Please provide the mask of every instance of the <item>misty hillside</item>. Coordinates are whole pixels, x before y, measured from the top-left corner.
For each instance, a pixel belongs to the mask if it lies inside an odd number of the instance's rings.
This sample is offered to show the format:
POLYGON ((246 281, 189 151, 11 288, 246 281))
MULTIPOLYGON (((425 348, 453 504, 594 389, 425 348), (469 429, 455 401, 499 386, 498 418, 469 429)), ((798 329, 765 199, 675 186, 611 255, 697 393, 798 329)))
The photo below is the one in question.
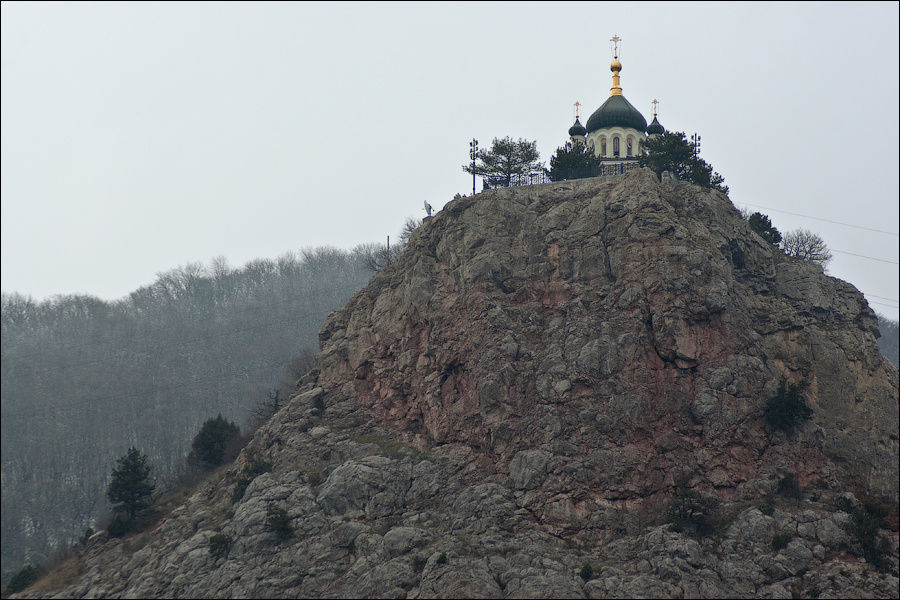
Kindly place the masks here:
POLYGON ((256 260, 237 270, 215 260, 210 266, 189 265, 159 275, 157 281, 114 303, 87 296, 62 296, 39 303, 15 294, 2 296, 2 565, 4 577, 27 561, 38 565, 55 545, 77 538, 109 509, 104 491, 115 460, 134 444, 148 454, 163 484, 186 454, 202 422, 219 413, 244 426, 254 408, 268 399, 281 378, 296 378, 287 366, 295 358, 300 371, 318 349, 316 336, 326 315, 341 305, 370 278, 366 252, 319 249, 272 260, 256 260))
POLYGON ((900 366, 900 336, 898 336, 898 322, 890 320, 878 314, 878 319, 881 336, 878 341, 880 352, 896 366, 900 366))

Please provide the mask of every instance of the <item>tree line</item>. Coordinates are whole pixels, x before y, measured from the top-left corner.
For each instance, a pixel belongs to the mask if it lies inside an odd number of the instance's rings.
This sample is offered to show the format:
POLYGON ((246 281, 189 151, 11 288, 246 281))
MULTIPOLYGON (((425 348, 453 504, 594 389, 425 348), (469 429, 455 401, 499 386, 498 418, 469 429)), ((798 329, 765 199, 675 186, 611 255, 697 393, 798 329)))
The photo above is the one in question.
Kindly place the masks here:
POLYGON ((318 349, 317 334, 327 313, 343 305, 372 275, 371 263, 380 248, 376 243, 347 251, 324 248, 253 261, 240 268, 230 268, 222 258, 205 265, 189 264, 158 275, 156 281, 113 303, 83 295, 59 296, 41 303, 18 294, 2 294, 0 381, 2 385, 2 567, 4 579, 27 562, 40 565, 54 548, 66 546, 111 510, 105 487, 115 461, 129 448, 140 448, 148 457, 162 486, 177 476, 200 425, 213 414, 250 427, 286 401, 288 388, 309 366, 318 349))

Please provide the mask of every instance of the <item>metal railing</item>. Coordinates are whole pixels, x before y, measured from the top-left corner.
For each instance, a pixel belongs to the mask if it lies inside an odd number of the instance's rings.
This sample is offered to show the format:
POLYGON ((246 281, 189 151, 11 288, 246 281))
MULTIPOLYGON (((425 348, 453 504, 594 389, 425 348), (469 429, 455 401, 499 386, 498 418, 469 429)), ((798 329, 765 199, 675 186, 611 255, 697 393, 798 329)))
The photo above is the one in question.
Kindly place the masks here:
MULTIPOLYGON (((620 176, 639 167, 639 162, 636 160, 626 162, 622 162, 614 164, 601 164, 590 168, 575 170, 571 172, 566 180, 570 180, 597 177, 611 177, 620 176)), ((543 184, 552 182, 547 172, 536 172, 527 174, 515 175, 511 177, 508 187, 514 187, 543 184)), ((504 182, 498 182, 492 187, 507 187, 504 182)))

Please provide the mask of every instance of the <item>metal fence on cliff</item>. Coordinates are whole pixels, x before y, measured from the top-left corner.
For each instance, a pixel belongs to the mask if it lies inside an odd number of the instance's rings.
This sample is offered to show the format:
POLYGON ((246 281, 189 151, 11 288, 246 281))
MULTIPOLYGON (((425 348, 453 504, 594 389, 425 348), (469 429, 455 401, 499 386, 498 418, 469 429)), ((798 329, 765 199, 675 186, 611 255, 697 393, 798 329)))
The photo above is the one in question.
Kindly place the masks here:
MULTIPOLYGON (((639 168, 639 163, 636 161, 611 164, 603 164, 584 169, 573 170, 565 180, 570 180, 597 177, 611 177, 623 175, 632 170, 639 168)), ((549 183, 553 182, 546 171, 538 172, 511 176, 508 186, 503 185, 506 182, 497 183, 494 187, 516 187, 549 183)))

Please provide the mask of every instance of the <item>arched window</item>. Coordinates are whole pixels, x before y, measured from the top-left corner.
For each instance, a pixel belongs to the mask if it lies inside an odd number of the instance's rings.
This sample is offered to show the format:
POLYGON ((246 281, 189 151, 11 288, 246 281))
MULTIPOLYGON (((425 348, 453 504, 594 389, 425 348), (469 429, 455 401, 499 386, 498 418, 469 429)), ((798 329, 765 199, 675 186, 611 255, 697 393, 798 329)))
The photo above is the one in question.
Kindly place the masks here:
POLYGON ((629 158, 633 155, 633 140, 631 136, 629 136, 626 140, 626 153, 629 158))
POLYGON ((616 137, 613 137, 613 156, 618 157, 620 154, 620 139, 618 136, 614 136, 616 137))
POLYGON ((602 156, 606 156, 607 152, 606 142, 606 138, 601 136, 600 141, 600 155, 602 156))

